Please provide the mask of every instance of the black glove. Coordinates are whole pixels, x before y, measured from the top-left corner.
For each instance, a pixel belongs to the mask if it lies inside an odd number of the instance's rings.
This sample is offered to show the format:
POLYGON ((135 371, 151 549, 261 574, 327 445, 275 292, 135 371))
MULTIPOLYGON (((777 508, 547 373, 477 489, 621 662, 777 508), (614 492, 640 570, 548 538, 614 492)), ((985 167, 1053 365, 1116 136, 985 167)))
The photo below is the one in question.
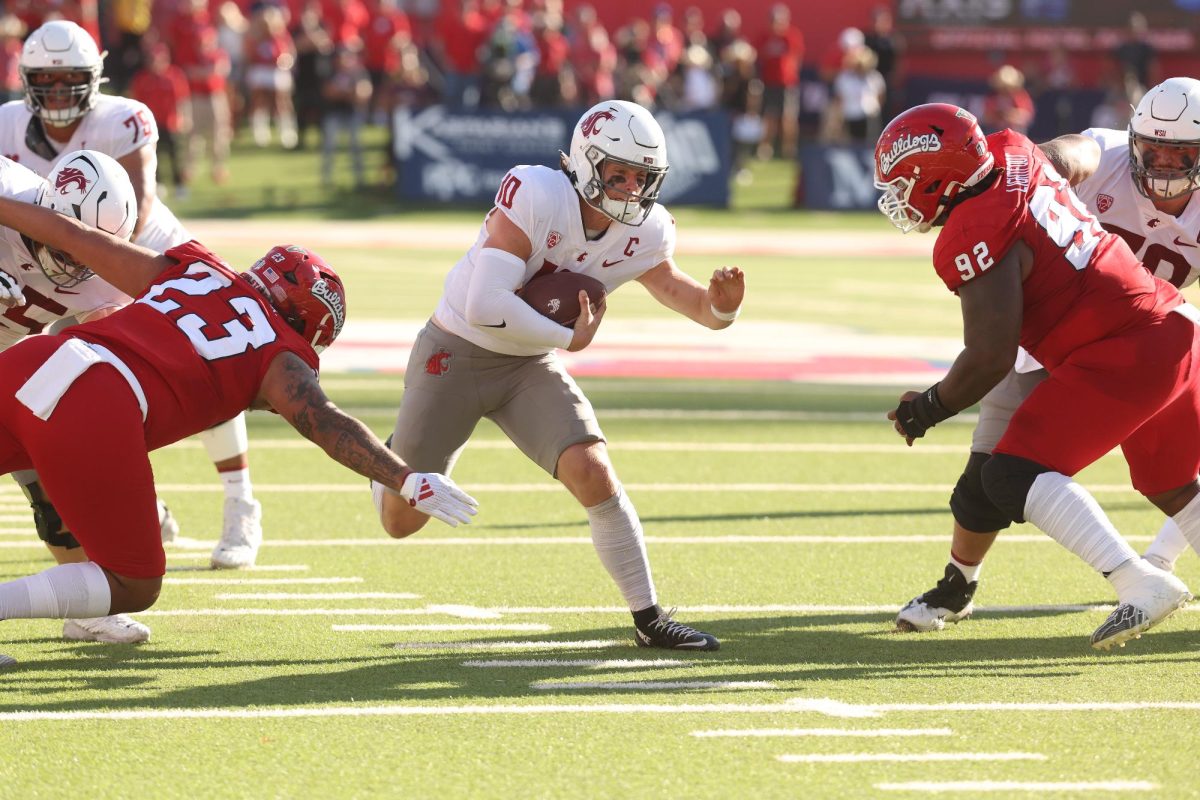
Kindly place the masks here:
POLYGON ((922 438, 927 430, 940 422, 953 416, 956 412, 949 411, 941 402, 938 391, 939 384, 935 384, 914 399, 901 401, 895 411, 896 419, 908 437, 922 438))

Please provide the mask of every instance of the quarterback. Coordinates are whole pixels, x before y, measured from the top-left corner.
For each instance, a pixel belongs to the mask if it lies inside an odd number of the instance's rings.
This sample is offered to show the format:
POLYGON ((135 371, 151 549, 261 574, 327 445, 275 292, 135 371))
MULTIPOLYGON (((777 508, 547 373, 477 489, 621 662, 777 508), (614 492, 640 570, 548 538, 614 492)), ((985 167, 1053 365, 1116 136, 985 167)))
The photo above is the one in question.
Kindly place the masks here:
MULTIPOLYGON (((526 304, 515 292, 537 275, 569 270, 602 281, 607 295, 635 279, 662 305, 712 330, 730 326, 738 313, 744 296, 744 273, 736 267, 715 270, 706 287, 678 269, 673 260, 676 233, 673 217, 656 201, 669 167, 664 134, 650 112, 633 103, 608 100, 589 109, 574 128, 569 155, 560 153, 560 167, 517 166, 506 174, 475 243, 448 273, 441 301, 415 343, 405 375, 405 391, 390 446, 415 469, 448 473, 482 417, 492 419, 525 455, 562 483, 586 511, 595 550, 632 611, 637 645, 670 649, 717 650, 717 638, 678 622, 659 606, 638 514, 615 473, 593 407, 559 361, 554 349, 581 350, 592 342, 606 309, 606 300, 593 309, 585 292, 579 292, 581 312, 571 329, 550 320, 526 304)), ((428 517, 377 484, 372 488, 383 526, 392 536, 405 537, 421 529, 428 517)))
POLYGON ((1020 134, 1005 130, 985 138, 970 112, 950 105, 932 104, 909 109, 887 125, 876 147, 876 184, 883 192, 879 208, 902 231, 941 227, 934 250, 934 267, 946 286, 960 298, 964 323, 964 347, 944 379, 922 392, 906 392, 888 417, 910 445, 937 424, 978 401, 1010 372, 1020 345, 1049 372, 1018 408, 979 473, 984 498, 1009 521, 1031 522, 1107 578, 1115 588, 1119 605, 1090 638, 1098 650, 1121 645, 1164 620, 1192 598, 1182 581, 1139 557, 1122 539, 1093 498, 1070 477, 1119 444, 1124 452, 1134 487, 1174 520, 1189 540, 1200 541, 1200 482, 1200 339, 1196 327, 1200 312, 1185 302, 1175 287, 1147 272, 1120 237, 1105 231, 1038 147, 1020 134))
MULTIPOLYGON (((1150 272, 1180 288, 1194 284, 1200 272, 1200 203, 1190 202, 1200 180, 1200 80, 1173 77, 1148 91, 1136 108, 1128 131, 1089 129, 1080 134, 1067 135, 1041 145, 1042 150, 1105 229, 1120 236, 1150 272)), ((983 399, 967 465, 949 502, 955 518, 950 560, 938 585, 910 601, 897 615, 897 628, 908 631, 939 630, 948 622, 957 622, 971 615, 982 563, 999 530, 1009 522, 985 500, 980 482, 980 471, 1005 429, 1014 411, 1046 374, 1042 366, 1022 352, 1013 371, 983 399)), ((1169 572, 1187 543, 1170 517, 1144 557, 1169 572)))
MULTIPOLYGON (((17 230, 32 242, 85 263, 134 301, 106 317, 70 327, 62 334, 28 337, 0 355, 0 473, 34 468, 90 560, 61 564, 35 575, 0 584, 0 619, 92 617, 144 610, 157 600, 165 568, 149 452, 193 434, 250 407, 272 409, 335 460, 396 493, 419 510, 453 526, 470 521, 476 502, 443 476, 414 473, 361 423, 340 410, 325 396, 318 381, 319 353, 336 339, 345 321, 346 299, 338 274, 316 254, 294 245, 277 245, 241 275, 194 240, 160 254, 67 218, 69 201, 50 209, 0 197, 0 224, 17 230)), ((123 171, 120 176, 84 190, 134 202, 123 171)))

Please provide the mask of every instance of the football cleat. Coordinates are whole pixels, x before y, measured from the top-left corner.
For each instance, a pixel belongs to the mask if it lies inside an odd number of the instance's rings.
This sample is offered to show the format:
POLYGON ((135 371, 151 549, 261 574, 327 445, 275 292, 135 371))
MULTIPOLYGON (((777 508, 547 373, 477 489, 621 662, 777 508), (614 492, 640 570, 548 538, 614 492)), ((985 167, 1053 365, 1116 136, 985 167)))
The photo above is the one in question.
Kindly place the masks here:
POLYGON ((179 533, 180 527, 177 521, 163 501, 160 499, 156 501, 158 510, 160 526, 161 542, 165 544, 173 542, 179 533))
POLYGON ((224 522, 222 535, 211 556, 211 566, 215 569, 237 569, 253 566, 263 537, 261 521, 262 515, 260 502, 253 500, 247 501, 236 498, 227 498, 224 507, 224 522))
POLYGON ((1189 602, 1192 596, 1185 585, 1175 576, 1156 568, 1141 558, 1134 558, 1118 567, 1109 577, 1117 591, 1119 603, 1103 624, 1094 631, 1091 637, 1092 648, 1107 651, 1114 646, 1124 647, 1130 639, 1140 638, 1141 634, 1166 619, 1189 602))
POLYGON ((934 588, 911 600, 901 609, 895 620, 896 630, 902 632, 926 632, 942 630, 947 622, 956 623, 966 619, 973 613, 973 596, 978 586, 978 581, 967 582, 960 570, 953 563, 948 563, 943 577, 934 588))
POLYGON ((715 651, 719 649, 719 642, 715 637, 673 620, 674 608, 669 611, 661 613, 655 620, 644 627, 635 623, 635 639, 638 646, 668 649, 715 651))
POLYGON ((118 614, 93 618, 79 619, 65 619, 63 633, 63 639, 118 644, 133 644, 145 642, 150 638, 151 631, 147 626, 124 614, 118 614))

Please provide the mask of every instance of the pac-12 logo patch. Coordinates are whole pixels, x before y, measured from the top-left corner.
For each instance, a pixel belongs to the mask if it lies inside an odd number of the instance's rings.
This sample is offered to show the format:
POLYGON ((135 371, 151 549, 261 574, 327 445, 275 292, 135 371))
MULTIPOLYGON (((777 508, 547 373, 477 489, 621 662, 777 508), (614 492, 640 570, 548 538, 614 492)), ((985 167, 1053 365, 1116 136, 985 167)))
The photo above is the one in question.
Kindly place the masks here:
POLYGON ((551 249, 557 246, 561 242, 562 238, 561 233, 552 230, 548 235, 546 241, 547 249, 551 249))
POLYGON ((428 358, 425 365, 425 369, 426 373, 432 376, 439 377, 443 376, 450 371, 451 353, 444 349, 440 349, 428 358))
POLYGON ((1114 202, 1114 198, 1110 195, 1106 194, 1098 194, 1096 201, 1096 206, 1098 211, 1102 214, 1107 212, 1112 206, 1114 202))

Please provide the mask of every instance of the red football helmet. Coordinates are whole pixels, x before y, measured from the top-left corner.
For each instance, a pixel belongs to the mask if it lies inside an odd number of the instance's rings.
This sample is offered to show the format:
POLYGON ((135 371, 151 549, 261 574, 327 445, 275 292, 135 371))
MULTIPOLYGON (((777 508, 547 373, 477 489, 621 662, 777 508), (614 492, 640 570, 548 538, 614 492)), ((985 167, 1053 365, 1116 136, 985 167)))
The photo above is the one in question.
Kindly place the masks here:
POLYGON ((966 110, 950 104, 926 104, 912 108, 892 120, 882 132, 875 149, 875 186, 884 192, 877 204, 880 211, 902 232, 929 230, 948 204, 962 189, 975 185, 993 170, 994 160, 976 118, 966 110))
POLYGON ((295 245, 277 245, 243 275, 265 295, 284 319, 319 353, 333 342, 340 333, 346 317, 346 302, 344 286, 335 271, 315 253, 295 245))

